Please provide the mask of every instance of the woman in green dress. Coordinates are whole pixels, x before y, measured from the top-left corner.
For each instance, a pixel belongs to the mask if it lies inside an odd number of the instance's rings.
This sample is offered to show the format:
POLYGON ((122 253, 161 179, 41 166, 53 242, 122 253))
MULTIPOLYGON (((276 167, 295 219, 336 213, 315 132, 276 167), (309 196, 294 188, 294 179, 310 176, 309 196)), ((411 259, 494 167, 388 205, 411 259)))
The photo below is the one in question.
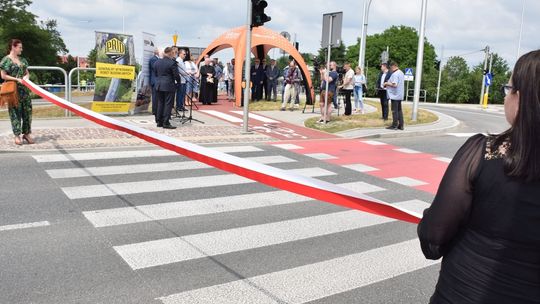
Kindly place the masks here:
POLYGON ((29 76, 28 69, 28 61, 21 56, 23 50, 21 41, 17 39, 11 39, 8 45, 8 55, 3 58, 0 62, 0 66, 1 76, 4 81, 17 81, 18 101, 19 99, 18 105, 14 106, 9 106, 9 114, 15 139, 15 145, 22 145, 23 140, 30 144, 35 143, 31 137, 32 105, 28 89, 22 84, 22 79, 29 76))

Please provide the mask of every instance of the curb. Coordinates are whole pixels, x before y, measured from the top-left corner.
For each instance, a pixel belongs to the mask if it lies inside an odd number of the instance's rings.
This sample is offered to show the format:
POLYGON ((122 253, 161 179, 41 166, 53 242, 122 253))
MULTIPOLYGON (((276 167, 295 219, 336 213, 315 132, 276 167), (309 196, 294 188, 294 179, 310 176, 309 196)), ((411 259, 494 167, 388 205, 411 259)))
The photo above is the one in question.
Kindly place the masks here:
MULTIPOLYGON (((410 131, 396 131, 392 133, 378 133, 366 135, 364 136, 348 137, 336 134, 345 138, 364 138, 368 139, 379 138, 395 138, 410 137, 428 135, 443 133, 455 129, 459 126, 461 122, 453 117, 430 109, 423 109, 433 113, 439 117, 438 121, 422 125, 424 126, 428 126, 437 124, 441 119, 441 116, 444 116, 451 120, 452 120, 452 125, 443 127, 428 129, 424 130, 410 131)), ((378 129, 381 131, 383 129, 378 129)))

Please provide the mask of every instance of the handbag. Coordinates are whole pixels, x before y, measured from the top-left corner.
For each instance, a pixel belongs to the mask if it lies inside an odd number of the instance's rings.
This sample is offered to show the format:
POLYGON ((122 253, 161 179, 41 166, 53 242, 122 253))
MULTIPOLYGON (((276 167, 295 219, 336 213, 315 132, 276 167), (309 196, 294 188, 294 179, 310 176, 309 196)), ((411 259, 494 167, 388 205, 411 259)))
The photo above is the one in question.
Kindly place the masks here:
POLYGON ((17 83, 14 81, 7 81, 2 84, 2 85, 0 89, 0 106, 4 106, 6 104, 10 107, 17 107, 18 105, 19 99, 17 89, 17 83))

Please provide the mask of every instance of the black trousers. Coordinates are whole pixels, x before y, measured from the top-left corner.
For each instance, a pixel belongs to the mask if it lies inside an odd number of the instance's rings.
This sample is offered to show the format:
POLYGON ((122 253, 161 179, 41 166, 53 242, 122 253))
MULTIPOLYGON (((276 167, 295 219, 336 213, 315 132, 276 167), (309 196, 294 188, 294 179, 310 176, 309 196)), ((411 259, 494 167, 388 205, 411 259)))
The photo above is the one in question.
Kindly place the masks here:
POLYGON ((343 91, 345 98, 345 110, 344 115, 350 115, 352 114, 352 110, 351 97, 353 90, 345 89, 341 90, 343 91))
POLYGON ((384 120, 388 120, 389 109, 387 93, 386 90, 378 90, 382 111, 382 119, 384 120))
POLYGON ((404 126, 403 114, 402 109, 402 101, 400 100, 391 100, 392 114, 393 121, 392 122, 392 127, 403 128, 404 126))
MULTIPOLYGON (((264 98, 265 100, 269 100, 269 93, 268 86, 268 82, 266 78, 265 76, 265 78, 262 85, 264 87, 262 88, 264 92, 264 98)), ((262 98, 262 93, 261 95, 261 100, 262 98)))
MULTIPOLYGON (((157 92, 154 86, 152 86, 152 115, 156 115, 157 113, 157 107, 158 103, 157 96, 157 92)), ((157 115, 156 117, 156 123, 157 121, 157 115)))
POLYGON ((158 99, 157 110, 156 120, 159 125, 169 125, 170 123, 169 119, 170 119, 172 108, 174 104, 175 92, 157 91, 157 101, 158 99))

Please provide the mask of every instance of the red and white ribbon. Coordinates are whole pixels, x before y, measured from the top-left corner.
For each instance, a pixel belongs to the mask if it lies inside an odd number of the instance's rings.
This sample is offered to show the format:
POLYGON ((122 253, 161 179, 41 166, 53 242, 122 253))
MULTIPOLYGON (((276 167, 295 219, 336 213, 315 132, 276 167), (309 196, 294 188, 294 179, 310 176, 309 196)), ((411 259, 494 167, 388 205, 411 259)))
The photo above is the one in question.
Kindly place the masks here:
POLYGON ((391 218, 412 223, 419 223, 421 216, 415 212, 409 211, 327 182, 295 174, 276 168, 244 159, 214 150, 163 135, 92 111, 69 102, 41 88, 29 80, 23 80, 24 85, 28 87, 31 91, 54 104, 105 127, 130 134, 151 143, 222 170, 239 175, 270 186, 341 206, 391 218))

